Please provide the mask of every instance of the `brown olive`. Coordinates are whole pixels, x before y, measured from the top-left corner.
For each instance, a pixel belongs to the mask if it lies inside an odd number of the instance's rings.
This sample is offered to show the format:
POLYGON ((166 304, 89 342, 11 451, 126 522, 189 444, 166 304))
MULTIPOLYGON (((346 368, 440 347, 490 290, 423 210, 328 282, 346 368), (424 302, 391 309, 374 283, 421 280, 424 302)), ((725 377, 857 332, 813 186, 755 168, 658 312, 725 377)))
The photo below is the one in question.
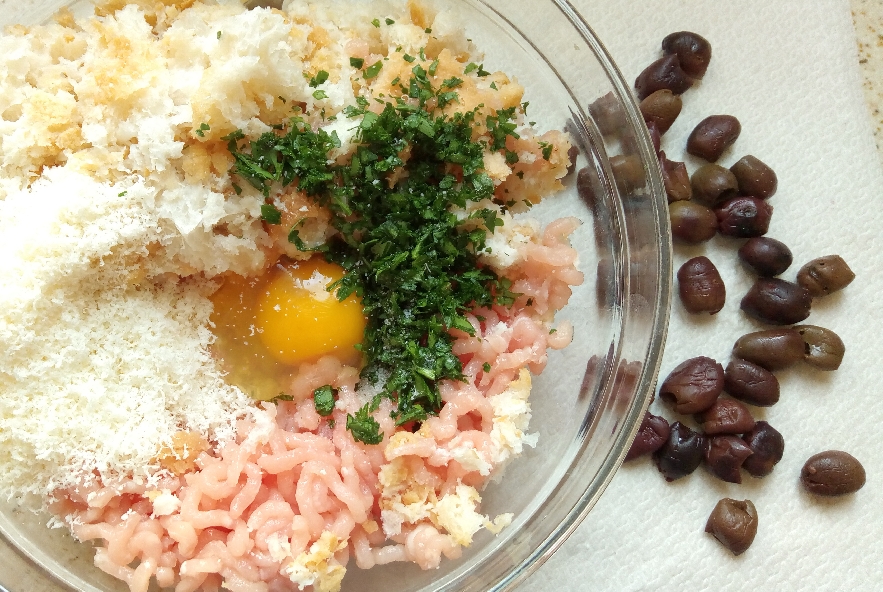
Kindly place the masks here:
POLYGON ((692 189, 688 172, 684 163, 680 162, 672 161, 666 158, 665 153, 661 152, 659 156, 663 180, 669 203, 684 200, 689 200, 692 196, 692 189))
POLYGON ((720 435, 711 437, 705 451, 705 458, 706 466, 713 475, 724 481, 732 483, 741 483, 741 467, 745 460, 752 454, 751 450, 742 439, 734 435, 720 435))
POLYGON ((770 406, 778 402, 780 395, 780 387, 777 378, 769 371, 760 366, 742 359, 734 359, 728 364, 724 374, 724 390, 732 396, 750 404, 758 406, 770 406))
POLYGON ((730 169, 738 180, 740 194, 766 199, 775 194, 777 187, 777 177, 774 171, 764 163, 752 155, 746 155, 734 164, 730 169))
POLYGON ((839 336, 831 330, 812 325, 797 325, 793 328, 801 337, 804 344, 804 350, 803 361, 821 370, 830 371, 838 369, 842 362, 845 352, 845 345, 839 336))
POLYGON ((761 236, 749 239, 738 251, 739 258, 758 275, 764 277, 771 277, 779 275, 789 268, 794 259, 791 251, 784 243, 772 238, 761 236))
POLYGON ((613 92, 611 91, 597 99, 589 105, 589 112, 600 132, 604 135, 615 135, 621 130, 626 127, 627 121, 623 105, 613 92))
POLYGON ((716 164, 710 163, 698 168, 691 177, 692 192, 695 199, 707 205, 714 207, 737 195, 738 187, 736 178, 729 170, 716 164))
POLYGON ((721 310, 725 304, 726 294, 725 286, 718 270, 707 257, 699 256, 691 259, 684 263, 677 272, 678 286, 678 292, 683 305, 688 312, 695 314, 704 312, 715 314, 721 310))
POLYGON ((842 451, 831 450, 815 454, 807 460, 802 469, 800 480, 806 490, 816 495, 827 496, 835 496, 853 493, 862 488, 865 483, 866 477, 864 468, 858 460, 851 455, 842 451))
POLYGON ((839 255, 830 255, 812 260, 803 266, 797 273, 797 282, 808 290, 813 297, 820 297, 842 289, 854 281, 855 275, 845 261, 839 255))
POLYGON ((712 534, 721 544, 735 555, 740 555, 749 548, 756 536, 758 525, 758 516, 754 504, 749 500, 738 501, 725 497, 718 502, 710 515, 705 528, 705 532, 712 534))
POLYGON ((678 116, 682 108, 682 100, 680 96, 675 94, 668 88, 664 88, 654 92, 645 98, 640 103, 640 110, 646 122, 651 122, 655 123, 660 134, 666 133, 678 116))
POLYGON ((653 415, 645 411, 645 415, 629 450, 624 460, 627 461, 654 452, 660 448, 668 438, 670 433, 670 428, 669 424, 665 418, 653 415))
POLYGON ((798 323, 808 317, 811 309, 812 299, 808 291, 799 285, 776 278, 759 278, 753 285, 741 301, 741 309, 750 316, 762 322, 775 325, 788 325, 798 323))
POLYGON ((703 37, 695 33, 687 31, 681 31, 667 35, 662 42, 662 49, 665 54, 677 54, 683 70, 692 78, 699 79, 703 78, 709 64, 712 52, 710 43, 703 37))
POLYGON ((732 435, 745 433, 753 429, 755 425, 755 421, 747 407, 740 402, 734 399, 719 397, 710 408, 701 413, 696 415, 696 419, 705 434, 710 435, 728 434, 732 435))
POLYGON ((752 430, 742 435, 743 439, 753 453, 744 461, 742 467, 753 476, 762 477, 771 473, 774 467, 782 458, 784 451, 784 439, 781 434, 765 421, 758 421, 752 430))
POLYGON ((659 391, 660 398, 665 402, 673 406, 674 410, 680 413, 688 414, 702 412, 712 406, 722 391, 724 384, 724 371, 722 365, 708 357, 700 356, 688 360, 678 365, 664 380, 659 391))
POLYGON ((652 63, 640 73, 635 82, 638 99, 642 100, 658 90, 669 89, 675 94, 679 95, 689 89, 692 84, 691 80, 682 69, 677 54, 667 55, 652 63))
POLYGON ((616 155, 609 159, 611 170, 617 185, 621 193, 626 194, 633 192, 637 188, 643 187, 646 183, 643 166, 639 157, 635 155, 616 155))
POLYGON ((766 233, 768 229, 773 209, 767 202, 750 196, 738 196, 726 201, 715 208, 715 212, 718 218, 719 232, 723 235, 738 238, 758 237, 766 233))
POLYGON ((667 481, 672 481, 690 474, 701 464, 707 444, 707 438, 703 435, 678 422, 674 422, 671 426, 669 437, 663 445, 654 453, 653 457, 658 469, 663 475, 667 481))
POLYGON ((714 162, 718 160, 725 150, 733 144, 741 133, 741 125, 735 117, 728 115, 714 115, 706 118, 699 123, 690 134, 687 143, 687 152, 710 162, 714 162))
POLYGON ((768 370, 773 371, 786 368, 803 359, 805 354, 805 345, 804 340, 800 333, 792 328, 780 328, 754 332, 744 335, 737 340, 733 349, 734 356, 757 364, 768 370))
POLYGON ((678 241, 690 244, 698 244, 709 240, 717 234, 718 225, 716 216, 713 210, 700 204, 690 201, 675 201, 669 205, 669 212, 672 236, 678 241))

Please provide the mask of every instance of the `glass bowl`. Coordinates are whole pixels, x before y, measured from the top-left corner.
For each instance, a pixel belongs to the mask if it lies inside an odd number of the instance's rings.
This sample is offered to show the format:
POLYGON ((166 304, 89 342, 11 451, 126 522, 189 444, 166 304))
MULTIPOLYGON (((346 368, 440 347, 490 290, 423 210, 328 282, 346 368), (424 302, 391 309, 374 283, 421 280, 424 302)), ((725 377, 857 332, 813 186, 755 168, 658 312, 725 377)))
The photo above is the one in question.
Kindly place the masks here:
MULTIPOLYGON (((656 154, 629 87, 591 28, 566 0, 458 0, 444 5, 455 12, 484 56, 486 66, 517 76, 531 105, 529 113, 541 129, 567 129, 579 150, 577 171, 567 176, 565 191, 544 201, 529 214, 545 223, 563 215, 580 217, 585 223, 572 236, 586 280, 559 316, 573 321, 575 341, 563 351, 551 354, 546 371, 534 380, 531 432, 539 433, 539 445, 508 466, 502 481, 486 486, 481 512, 491 516, 504 512, 514 512, 513 523, 496 536, 482 531, 458 561, 444 561, 440 569, 425 572, 413 565, 394 564, 363 571, 353 567, 344 582, 344 591, 511 590, 555 551, 592 508, 621 463, 652 396, 666 333, 671 291, 671 250, 666 203, 656 154)), ((49 590, 122 591, 127 587, 93 567, 91 547, 77 543, 61 530, 46 529, 48 517, 7 503, 0 506, 0 587, 12 592, 41 592, 49 590)), ((66 0, 0 1, 0 25, 37 23, 47 20, 59 7, 72 4, 66 0)))

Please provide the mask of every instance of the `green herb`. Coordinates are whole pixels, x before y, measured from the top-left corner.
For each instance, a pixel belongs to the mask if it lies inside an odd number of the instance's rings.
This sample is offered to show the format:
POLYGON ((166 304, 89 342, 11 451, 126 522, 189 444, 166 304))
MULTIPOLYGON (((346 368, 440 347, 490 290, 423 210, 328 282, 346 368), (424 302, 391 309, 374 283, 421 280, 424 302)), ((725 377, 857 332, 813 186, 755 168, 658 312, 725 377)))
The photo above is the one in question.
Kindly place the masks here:
POLYGON ((383 439, 383 434, 380 433, 379 424, 371 415, 371 404, 369 403, 358 410, 355 415, 347 414, 346 429, 352 433, 354 440, 358 441, 371 445, 379 444, 383 439))
POLYGON ((436 72, 439 65, 439 60, 437 59, 430 64, 428 71, 429 75, 433 75, 434 76, 436 72))
POLYGON ((199 127, 200 128, 196 129, 194 133, 199 137, 201 137, 201 138, 205 136, 205 131, 209 131, 210 130, 210 126, 206 123, 202 123, 199 127))
POLYGON ((466 67, 463 73, 468 74, 474 71, 476 71, 477 76, 481 77, 485 77, 491 74, 483 69, 483 64, 477 64, 471 61, 466 67))
POLYGON ((118 197, 123 197, 127 195, 127 191, 123 191, 119 193, 118 192, 118 197))
POLYGON ((424 30, 426 34, 430 34, 432 33, 432 29, 431 28, 427 28, 424 30))
POLYGON ((395 21, 394 20, 390 18, 386 18, 385 21, 387 25, 391 25, 395 23, 395 21))
POLYGON ((331 387, 331 385, 325 385, 314 390, 313 395, 314 406, 317 412, 321 416, 328 416, 333 412, 335 405, 336 390, 331 387))
POLYGON ((495 90, 498 90, 498 88, 495 82, 493 82, 489 85, 490 87, 491 88, 495 90))
POLYGON ((382 61, 378 61, 364 70, 364 78, 367 80, 376 77, 379 73, 383 66, 382 61))
POLYGON ((485 362, 482 367, 484 372, 487 373, 491 371, 491 367, 490 363, 486 362, 485 362))
POLYGON ((379 19, 376 18, 371 21, 371 22, 374 27, 378 28, 380 27, 380 23, 379 19))
POLYGON ((328 80, 329 76, 328 72, 324 70, 320 70, 315 76, 310 79, 309 84, 310 88, 314 88, 324 83, 328 80))
POLYGON ((362 58, 350 57, 349 60, 351 66, 357 69, 361 69, 363 67, 364 63, 364 59, 362 58))
POLYGON ((222 32, 221 31, 217 31, 216 36, 217 39, 220 40, 222 36, 222 32))
POLYGON ((277 403, 281 401, 292 401, 294 400, 292 396, 282 393, 281 393, 275 397, 274 397, 268 402, 277 403))
POLYGON ((331 418, 333 419, 328 420, 328 426, 333 429, 335 427, 336 423, 335 419, 331 418))
POLYGON ((323 90, 319 89, 312 93, 312 95, 316 100, 320 100, 328 98, 328 97, 327 93, 323 90))
POLYGON ((509 134, 515 137, 514 108, 498 111, 488 118, 489 141, 472 140, 478 109, 450 115, 430 113, 426 104, 442 92, 433 88, 420 64, 413 67, 406 97, 387 102, 380 113, 368 111, 369 101, 362 97, 342 112, 349 118, 362 117, 357 127, 356 148, 346 165, 327 160, 327 153, 341 142, 321 129, 313 131, 303 119, 293 117, 283 130, 268 132, 248 142, 240 131, 225 137, 235 162, 233 171, 268 196, 272 186, 292 184, 330 210, 337 235, 327 243, 309 249, 299 237, 299 224, 290 229, 289 241, 301 250, 314 250, 346 271, 343 277, 331 286, 341 301, 353 294, 360 296, 368 324, 360 348, 365 358, 360 380, 383 388, 373 400, 354 415, 347 416, 347 427, 355 439, 369 444, 382 441, 379 426, 371 415, 383 397, 394 402, 396 424, 423 420, 441 410, 440 380, 464 380, 462 364, 453 352, 450 328, 476 333, 464 315, 476 307, 509 306, 521 295, 511 291, 511 281, 478 264, 478 254, 485 250, 487 234, 504 224, 495 208, 481 208, 472 213, 466 225, 450 209, 493 198, 494 183, 483 169, 486 150, 498 150, 509 134), (411 155, 406 163, 399 155, 406 151, 411 155))
POLYGON ((409 63, 413 63, 416 59, 415 57, 408 54, 404 54, 403 57, 404 60, 409 63))
POLYGON ((272 204, 261 204, 261 219, 270 224, 277 225, 281 223, 281 211, 272 204))
POLYGON ((549 333, 550 335, 556 333, 558 329, 554 328, 549 331, 549 333))
POLYGON ((538 144, 542 149, 542 154, 544 159, 548 161, 550 159, 553 147, 550 143, 542 141, 538 142, 538 144))

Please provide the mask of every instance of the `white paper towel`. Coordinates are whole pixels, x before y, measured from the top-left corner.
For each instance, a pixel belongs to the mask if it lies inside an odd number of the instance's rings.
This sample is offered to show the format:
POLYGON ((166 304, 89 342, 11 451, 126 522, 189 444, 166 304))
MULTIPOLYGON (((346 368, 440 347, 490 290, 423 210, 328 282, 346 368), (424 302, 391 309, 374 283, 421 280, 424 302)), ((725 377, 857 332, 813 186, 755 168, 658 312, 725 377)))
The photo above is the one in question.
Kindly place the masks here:
MULTIPOLYGON (((719 163, 728 166, 745 154, 754 154, 778 172, 779 191, 768 201, 775 208, 768 235, 789 244, 796 261, 781 277, 792 280, 802 263, 819 256, 840 253, 856 273, 857 279, 842 292, 816 301, 807 323, 830 327, 844 339, 847 352, 840 370, 826 373, 804 366, 777 373, 782 391, 780 403, 756 413, 785 435, 785 456, 770 476, 757 480, 745 474, 742 485, 723 483, 700 468, 692 476, 667 484, 648 458, 625 464, 591 513, 562 548, 518 589, 526 591, 680 591, 684 590, 861 591, 883 590, 883 412, 880 405, 883 364, 883 181, 861 88, 852 22, 847 1, 688 0, 645 0, 639 3, 613 0, 573 0, 576 6, 601 38, 629 81, 658 56, 661 39, 671 31, 693 30, 708 38, 714 50, 710 68, 702 83, 684 95, 684 110, 662 142, 670 159, 685 159, 691 172, 702 162, 684 155, 685 140, 694 125, 708 114, 733 114, 742 122, 742 136, 719 163), (847 450, 860 460, 867 470, 867 484, 857 494, 840 499, 817 499, 803 492, 797 479, 807 457, 827 449, 847 450), (736 558, 703 530, 709 513, 721 497, 753 500, 759 515, 758 534, 750 550, 736 558)), ((741 334, 762 328, 739 311, 739 302, 754 279, 737 261, 736 250, 742 241, 717 238, 705 246, 675 248, 675 270, 688 258, 704 253, 718 266, 727 286, 727 305, 715 317, 687 315, 675 296, 660 382, 680 361, 702 354, 727 364, 733 343, 741 334)), ((673 420, 676 416, 657 401, 650 409, 673 420)))

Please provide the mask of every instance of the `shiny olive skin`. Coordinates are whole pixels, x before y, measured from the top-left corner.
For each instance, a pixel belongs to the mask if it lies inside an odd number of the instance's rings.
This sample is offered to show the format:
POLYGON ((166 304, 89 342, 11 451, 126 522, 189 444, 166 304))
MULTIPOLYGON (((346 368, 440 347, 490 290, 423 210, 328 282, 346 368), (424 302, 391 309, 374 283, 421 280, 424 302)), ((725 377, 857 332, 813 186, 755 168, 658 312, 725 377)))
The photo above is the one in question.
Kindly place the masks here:
POLYGON ((677 55, 671 53, 653 62, 638 75, 635 82, 635 87, 638 99, 642 100, 658 90, 667 89, 678 95, 682 94, 692 86, 692 81, 682 69, 677 55))
POLYGON ((743 439, 753 453, 744 461, 742 467, 754 477, 763 477, 771 473, 774 467, 782 458, 784 451, 784 439, 782 435, 765 421, 757 421, 753 429, 742 435, 743 439))
POLYGON ((718 226, 717 216, 712 209, 692 201, 677 201, 669 204, 669 212, 672 236, 678 241, 689 244, 697 244, 708 241, 717 234, 718 226))
POLYGON ((658 469, 667 481, 672 481, 690 474, 701 464, 704 457, 704 452, 707 445, 707 438, 703 435, 692 430, 679 422, 674 422, 671 426, 669 437, 660 449, 655 452, 653 457, 658 469))
POLYGON ((740 305, 742 310, 750 316, 764 323, 775 325, 789 325, 801 322, 809 316, 811 309, 812 299, 808 291, 801 286, 778 278, 759 278, 743 298, 740 305))
POLYGON ((775 172, 767 165, 752 155, 746 155, 730 167, 738 182, 740 194, 753 196, 762 199, 766 199, 774 195, 777 189, 777 177, 775 172))
POLYGON ((858 460, 851 455, 842 451, 831 450, 815 454, 807 460, 802 469, 800 479, 803 486, 810 493, 822 496, 836 496, 854 493, 864 486, 866 479, 865 469, 858 460))
POLYGON ((726 298, 726 289, 719 272, 712 262, 707 257, 699 256, 686 261, 677 272, 678 292, 681 301, 685 309, 692 314, 705 313, 715 314, 723 308, 726 298))
POLYGON ((741 469, 744 462, 752 453, 749 447, 738 437, 734 435, 720 435, 711 437, 705 451, 704 460, 709 471, 715 476, 724 481, 737 484, 742 482, 741 469))
POLYGON ((769 371, 760 366, 742 359, 733 359, 726 367, 724 375, 724 390, 733 397, 750 404, 757 406, 770 406, 778 402, 780 395, 780 386, 776 377, 769 371))
POLYGON ((691 177, 691 185, 694 198, 707 205, 714 207, 736 196, 738 190, 738 186, 735 176, 727 169, 716 164, 710 163, 698 168, 691 177))
POLYGON ((669 34, 662 40, 662 51, 667 54, 676 54, 685 73, 693 79, 702 79, 706 72, 712 56, 712 49, 710 43, 703 37, 695 33, 687 31, 682 31, 669 34))
POLYGON ((660 152, 659 157, 664 185, 669 203, 691 199, 692 195, 692 189, 689 175, 687 171, 686 166, 683 162, 672 161, 667 159, 664 152, 660 152))
POLYGON ((624 460, 628 461, 641 456, 652 453, 661 448, 670 435, 670 426, 667 420, 660 416, 653 415, 645 411, 645 415, 628 452, 624 460))
POLYGON ((845 354, 845 346, 839 335, 828 329, 813 325, 797 325, 792 328, 800 335, 804 346, 803 360, 808 364, 821 370, 832 371, 839 368, 845 354))
POLYGON ((790 249, 782 242, 769 237, 762 236, 751 238, 739 248, 738 255, 741 261, 758 275, 762 277, 773 277, 779 275, 788 269, 793 261, 793 255, 790 249))
POLYGON ((738 501, 728 498, 724 498, 719 501, 710 515, 705 528, 705 532, 712 534, 723 546, 737 556, 743 553, 749 548, 756 536, 758 525, 758 515, 754 504, 749 500, 738 501))
POLYGON ((722 365, 709 357, 700 356, 686 360, 673 369, 663 382, 659 390, 659 396, 666 403, 672 406, 676 412, 686 414, 703 412, 712 406, 721 393, 724 386, 724 371, 722 365))
POLYGON ((668 88, 663 88, 652 93, 641 101, 639 107, 645 121, 655 123, 660 134, 667 132, 680 113, 682 108, 682 100, 680 96, 675 94, 668 88))
POLYGON ((749 410, 744 404, 737 400, 723 397, 719 397, 710 408, 701 413, 696 414, 695 418, 704 433, 708 435, 714 435, 727 434, 732 435, 745 433, 753 429, 756 424, 749 410))
POLYGON ((786 368, 804 359, 806 345, 800 333, 793 328, 779 328, 749 333, 739 338, 734 345, 733 352, 734 356, 757 364, 768 370, 773 371, 786 368))
POLYGON ((589 105, 589 112, 597 127, 602 135, 615 135, 627 125, 627 121, 624 109, 621 103, 614 93, 611 91, 597 99, 589 105))
POLYGON ((727 149, 734 144, 741 132, 741 125, 735 117, 728 115, 712 115, 701 121, 694 129, 688 138, 687 145, 687 152, 710 162, 716 162, 727 149))
POLYGON ((758 237, 764 235, 768 230, 773 210, 772 206, 763 200, 748 196, 737 196, 722 203, 715 208, 715 212, 718 218, 718 228, 721 235, 737 238, 743 238, 758 237))
POLYGON ((808 290, 813 297, 821 297, 843 289, 854 280, 855 275, 846 262, 839 255, 830 255, 812 260, 803 266, 797 273, 797 282, 808 290))

